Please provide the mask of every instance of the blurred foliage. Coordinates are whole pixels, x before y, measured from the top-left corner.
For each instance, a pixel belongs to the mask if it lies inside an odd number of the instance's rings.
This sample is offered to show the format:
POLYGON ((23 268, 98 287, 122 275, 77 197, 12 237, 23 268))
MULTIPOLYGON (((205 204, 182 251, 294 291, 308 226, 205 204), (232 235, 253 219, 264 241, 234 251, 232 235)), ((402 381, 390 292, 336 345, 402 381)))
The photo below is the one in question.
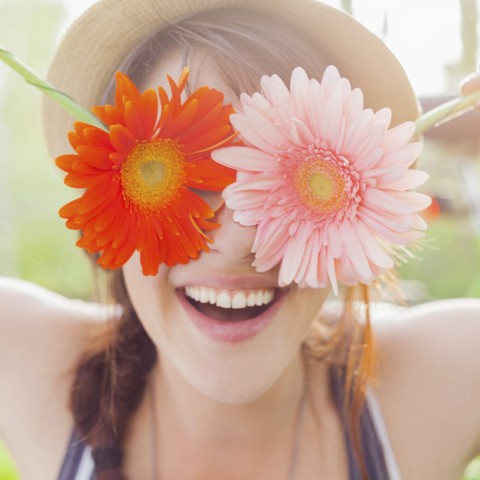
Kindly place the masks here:
POLYGON ((415 303, 435 299, 472 296, 480 297, 480 242, 479 219, 480 205, 473 206, 465 180, 465 171, 470 175, 474 175, 476 184, 480 184, 480 157, 472 158, 472 152, 467 155, 458 147, 425 141, 424 149, 417 168, 429 172, 430 179, 422 189, 433 198, 434 203, 432 207, 421 214, 427 221, 429 227, 424 238, 410 250, 415 257, 399 268, 401 278, 422 283, 425 289, 415 299, 415 293, 411 295, 411 302, 415 303), (472 163, 478 168, 473 169, 469 168, 472 163))
POLYGON ((0 444, 0 480, 17 480, 18 478, 14 467, 13 462, 9 454, 5 448, 0 444))
MULTIPOLYGON (((0 134, 0 229, 3 233, 0 238, 0 274, 20 277, 69 296, 88 298, 91 294, 90 267, 85 255, 75 246, 76 234, 64 228, 63 221, 56 214, 60 207, 75 197, 75 193, 63 185, 60 174, 49 157, 43 142, 42 125, 40 106, 40 93, 21 80, 12 72, 7 72, 4 78, 0 100, 1 111, 0 116, 2 127, 0 134)), ((48 2, 28 3, 2 0, 2 15, 0 19, 0 43, 8 44, 8 48, 44 77, 60 21, 63 16, 63 9, 59 3, 48 2), (42 35, 32 35, 38 24, 42 25, 42 35)))

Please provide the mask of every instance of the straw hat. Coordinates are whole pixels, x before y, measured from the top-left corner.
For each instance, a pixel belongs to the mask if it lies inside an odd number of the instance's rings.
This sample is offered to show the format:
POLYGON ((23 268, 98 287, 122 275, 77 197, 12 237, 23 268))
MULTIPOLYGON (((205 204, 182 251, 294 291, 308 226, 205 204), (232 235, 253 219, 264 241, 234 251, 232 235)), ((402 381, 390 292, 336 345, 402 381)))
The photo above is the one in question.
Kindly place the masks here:
MULTIPOLYGON (((242 7, 274 14, 299 25, 318 40, 319 48, 327 58, 334 58, 336 67, 351 81, 353 86, 363 89, 366 106, 376 110, 389 106, 393 112, 393 124, 414 119, 418 116, 417 103, 411 86, 401 65, 383 42, 351 17, 335 9, 313 0, 101 0, 73 23, 67 32, 53 60, 48 75, 48 81, 71 96, 84 107, 89 108, 98 103, 112 76, 127 54, 140 42, 155 32, 180 19, 203 10, 222 7, 242 7)), ((45 99, 44 110, 45 137, 51 154, 55 156, 70 151, 66 134, 72 127, 73 119, 49 99, 45 99)))

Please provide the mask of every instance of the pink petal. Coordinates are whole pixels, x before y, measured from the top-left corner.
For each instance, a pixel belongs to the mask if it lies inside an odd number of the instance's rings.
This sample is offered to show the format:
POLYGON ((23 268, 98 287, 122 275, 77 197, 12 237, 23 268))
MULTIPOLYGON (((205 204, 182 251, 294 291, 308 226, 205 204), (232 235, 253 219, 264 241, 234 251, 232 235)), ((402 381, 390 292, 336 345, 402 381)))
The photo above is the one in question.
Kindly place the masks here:
POLYGON ((376 183, 376 187, 383 190, 389 190, 383 186, 388 183, 395 181, 404 176, 408 169, 403 165, 396 165, 398 166, 381 167, 375 168, 371 168, 361 172, 363 179, 374 179, 376 183))
POLYGON ((256 254, 257 257, 261 257, 266 255, 270 249, 274 248, 275 245, 280 244, 284 244, 289 237, 287 228, 277 219, 273 220, 267 220, 263 222, 258 226, 253 246, 252 247, 252 252, 256 254))
POLYGON ((341 241, 341 237, 338 228, 333 226, 329 226, 325 232, 325 237, 324 241, 326 241, 329 248, 331 252, 332 258, 338 258, 342 255, 343 249, 343 245, 341 241))
POLYGON ((369 215, 365 215, 360 212, 359 216, 362 220, 369 228, 375 232, 376 236, 393 244, 402 245, 406 245, 410 242, 404 235, 404 233, 398 233, 393 231, 389 228, 384 223, 373 217, 369 215))
POLYGON ((326 101, 326 97, 324 92, 320 85, 317 81, 311 80, 311 88, 309 94, 309 107, 307 111, 308 117, 308 122, 314 134, 317 138, 321 137, 319 129, 319 123, 317 120, 325 108, 326 101))
POLYGON ((317 121, 319 122, 319 133, 322 138, 327 141, 328 145, 333 149, 332 145, 336 145, 338 133, 340 129, 342 118, 342 108, 343 104, 340 92, 334 92, 327 100, 324 111, 319 112, 319 117, 317 121))
POLYGON ((262 77, 260 82, 262 91, 269 102, 273 105, 277 105, 288 104, 291 102, 290 97, 290 93, 288 89, 284 83, 278 75, 272 75, 271 77, 265 76, 262 77))
MULTIPOLYGON (((299 284, 306 284, 306 276, 309 264, 313 264, 312 267, 314 266, 316 271, 317 269, 318 256, 314 254, 313 248, 314 246, 314 234, 313 238, 311 237, 308 238, 305 245, 303 249, 303 257, 295 277, 294 281, 299 284)), ((313 286, 316 286, 317 282, 315 278, 313 286)))
POLYGON ((345 117, 347 122, 347 126, 359 115, 363 108, 363 92, 358 88, 354 88, 344 103, 344 107, 343 108, 345 117))
POLYGON ((398 125, 387 131, 386 135, 383 142, 382 146, 385 152, 390 152, 395 150, 405 145, 411 138, 413 134, 415 127, 414 122, 405 122, 398 125))
POLYGON ((432 201, 431 197, 420 193, 414 192, 391 191, 390 196, 406 204, 415 212, 421 211, 427 208, 431 205, 432 201))
POLYGON ((427 173, 419 170, 407 170, 403 176, 390 183, 385 182, 384 178, 379 184, 383 189, 398 190, 409 190, 418 187, 423 184, 428 180, 429 176, 427 173))
POLYGON ((311 236, 310 240, 312 244, 312 252, 310 256, 310 261, 307 266, 307 269, 304 278, 307 285, 313 288, 326 287, 326 268, 320 266, 320 259, 321 261, 320 252, 321 245, 320 240, 320 235, 316 233, 311 236), (321 277, 319 277, 319 271, 322 275, 323 270, 323 283, 321 277))
POLYGON ((342 97, 344 101, 350 94, 352 90, 351 85, 348 79, 347 79, 343 77, 341 78, 340 78, 336 85, 335 89, 341 93, 342 97))
POLYGON ((291 76, 290 85, 290 90, 294 101, 295 109, 296 114, 298 118, 306 118, 306 113, 308 109, 308 105, 309 83, 309 79, 304 69, 300 67, 296 67, 293 71, 291 76))
MULTIPOLYGON (((250 106, 255 109, 262 113, 265 117, 270 119, 274 122, 275 114, 274 110, 271 105, 264 96, 257 92, 252 95, 250 106)), ((242 93, 240 99, 242 99, 242 93)))
POLYGON ((335 261, 336 274, 339 280, 344 284, 348 286, 352 286, 357 284, 358 280, 357 276, 356 276, 352 265, 349 257, 345 251, 341 258, 335 261))
POLYGON ((381 125, 385 127, 385 131, 387 129, 391 121, 392 115, 391 109, 389 108, 383 108, 379 110, 374 114, 374 124, 377 125, 381 125))
POLYGON ((265 210, 262 205, 261 207, 249 209, 249 210, 234 211, 233 216, 233 220, 238 223, 244 226, 255 226, 259 224, 264 218, 266 214, 265 210))
POLYGON ((295 237, 291 237, 287 242, 279 273, 279 283, 281 287, 292 283, 297 273, 303 258, 303 253, 304 245, 295 237))
POLYGON ((398 215, 390 214, 386 212, 377 212, 366 208, 362 206, 358 210, 358 214, 361 219, 365 215, 383 224, 391 230, 398 232, 405 232, 411 229, 413 225, 413 215, 411 214, 406 215, 402 216, 398 215))
POLYGON ((264 205, 269 191, 275 188, 277 185, 282 183, 282 178, 274 177, 270 177, 260 174, 258 174, 240 182, 236 182, 230 185, 224 190, 223 195, 228 208, 235 210, 240 209, 242 210, 252 208, 256 208, 264 205))
POLYGON ((318 251, 317 271, 310 271, 310 268, 307 274, 307 280, 310 285, 314 285, 315 278, 317 282, 317 288, 325 288, 327 285, 327 248, 321 246, 321 243, 318 237, 317 237, 319 252, 318 251))
POLYGON ((242 114, 235 113, 237 114, 231 114, 229 118, 231 123, 235 130, 240 132, 240 138, 244 140, 248 144, 258 148, 264 151, 272 154, 274 150, 268 142, 264 140, 262 136, 257 133, 254 126, 252 126, 245 116, 242 114))
POLYGON ((252 265, 260 272, 267 271, 274 267, 281 262, 284 252, 286 243, 289 239, 286 229, 277 221, 266 220, 258 226, 254 243, 252 247, 252 252, 255 253, 255 259, 252 265))
POLYGON ((274 156, 261 150, 255 148, 240 146, 232 146, 217 149, 212 152, 212 158, 217 162, 228 167, 238 170, 257 172, 275 172, 279 165, 274 156))
POLYGON ((393 260, 387 255, 367 226, 361 221, 357 221, 354 227, 365 252, 369 260, 373 262, 376 265, 384 269, 393 268, 394 264, 393 260))
POLYGON ((338 287, 336 271, 335 261, 332 255, 330 255, 327 249, 325 249, 326 253, 326 265, 328 277, 330 281, 332 288, 333 291, 335 295, 338 295, 338 287))
POLYGON ((308 126, 303 122, 297 119, 292 119, 290 131, 290 138, 294 144, 306 147, 311 144, 315 143, 315 137, 308 126))
POLYGON ((415 215, 413 216, 414 220, 412 228, 416 230, 427 230, 428 226, 424 219, 417 215, 415 215))
POLYGON ((383 154, 382 148, 375 148, 377 149, 370 150, 366 152, 362 155, 357 158, 354 157, 352 160, 357 171, 362 172, 364 177, 368 178, 372 177, 375 178, 375 174, 371 173, 372 169, 377 166, 381 159, 383 154))
POLYGON ((385 154, 384 155, 379 163, 381 166, 402 165, 408 167, 412 165, 418 157, 421 152, 422 148, 422 144, 418 143, 412 143, 385 154))
POLYGON ((345 246, 345 251, 350 259, 353 268, 356 274, 358 279, 365 283, 369 283, 373 280, 373 276, 369 266, 369 263, 362 244, 358 237, 354 228, 348 224, 344 224, 340 230, 343 242, 345 246))
POLYGON ((384 130, 382 126, 373 126, 364 133, 362 138, 358 140, 357 144, 355 146, 355 151, 351 155, 354 163, 357 164, 364 155, 379 148, 380 148, 384 135, 384 130))
POLYGON ((322 79, 321 83, 322 87, 327 95, 331 95, 335 89, 336 85, 340 79, 340 75, 338 70, 334 65, 329 65, 325 70, 322 79))
POLYGON ((363 199, 362 203, 365 207, 378 212, 386 212, 398 215, 407 215, 412 213, 412 208, 401 199, 397 198, 398 192, 387 193, 381 190, 374 188, 367 188, 363 193, 363 199))
POLYGON ((256 110, 250 107, 246 106, 243 113, 245 117, 257 134, 272 147, 276 150, 286 143, 286 138, 279 131, 276 125, 272 123, 272 121, 256 110))
POLYGON ((343 155, 349 156, 357 152, 357 147, 364 138, 371 127, 373 118, 373 111, 370 109, 366 109, 361 111, 357 117, 347 126, 346 136, 344 144, 343 155))
POLYGON ((288 238, 286 236, 284 242, 276 245, 264 256, 260 257, 256 257, 252 264, 257 272, 265 272, 270 270, 278 265, 282 260, 284 253, 284 244, 288 238))

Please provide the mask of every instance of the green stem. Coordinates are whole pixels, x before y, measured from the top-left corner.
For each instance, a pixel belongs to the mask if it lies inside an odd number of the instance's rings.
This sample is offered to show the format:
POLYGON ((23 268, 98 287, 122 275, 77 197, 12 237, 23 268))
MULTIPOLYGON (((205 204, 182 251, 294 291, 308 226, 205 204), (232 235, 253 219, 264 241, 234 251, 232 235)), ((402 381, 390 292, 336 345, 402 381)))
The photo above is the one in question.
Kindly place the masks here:
POLYGON ((56 102, 65 110, 76 119, 105 130, 105 126, 90 112, 82 107, 69 96, 58 90, 49 83, 43 80, 35 73, 24 64, 14 57, 12 53, 8 51, 0 45, 0 59, 23 77, 25 81, 39 89, 56 102))
POLYGON ((417 119, 415 128, 414 137, 423 133, 432 127, 450 120, 458 116, 474 106, 475 103, 480 100, 480 91, 477 91, 468 95, 462 96, 442 104, 427 112, 417 119))

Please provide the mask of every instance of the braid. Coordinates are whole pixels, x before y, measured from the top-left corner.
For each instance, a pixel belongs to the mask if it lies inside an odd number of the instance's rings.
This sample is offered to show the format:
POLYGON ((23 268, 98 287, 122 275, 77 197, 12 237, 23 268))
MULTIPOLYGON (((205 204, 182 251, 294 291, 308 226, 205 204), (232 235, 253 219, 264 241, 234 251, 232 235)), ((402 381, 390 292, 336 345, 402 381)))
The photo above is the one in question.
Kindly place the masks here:
POLYGON ((154 344, 143 328, 129 300, 122 274, 118 272, 115 276, 112 286, 112 295, 123 303, 123 314, 119 321, 114 339, 107 347, 100 351, 84 357, 78 366, 71 393, 71 404, 76 426, 84 438, 93 448, 92 455, 95 460, 95 480, 126 480, 122 473, 122 445, 129 420, 141 401, 145 388, 148 375, 156 361, 156 352, 154 344))

